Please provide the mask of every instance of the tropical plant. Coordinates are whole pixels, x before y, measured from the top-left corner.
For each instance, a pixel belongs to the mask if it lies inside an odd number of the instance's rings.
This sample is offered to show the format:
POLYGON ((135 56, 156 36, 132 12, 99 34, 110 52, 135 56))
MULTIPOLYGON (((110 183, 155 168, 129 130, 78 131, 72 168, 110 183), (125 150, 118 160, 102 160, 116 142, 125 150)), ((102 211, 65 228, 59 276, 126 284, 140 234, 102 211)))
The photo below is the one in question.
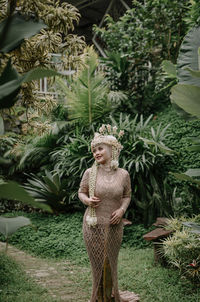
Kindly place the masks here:
POLYGON ((103 67, 104 72, 112 90, 120 90, 125 91, 130 89, 129 77, 128 75, 130 71, 131 73, 130 66, 131 68, 131 63, 126 56, 117 52, 106 51, 106 57, 100 58, 100 63, 103 65, 104 69, 103 67))
POLYGON ((162 215, 169 216, 172 212, 170 201, 172 193, 170 190, 166 179, 167 175, 167 171, 161 171, 162 163, 163 159, 173 154, 172 150, 164 145, 164 141, 168 134, 166 133, 169 126, 168 124, 163 130, 161 124, 156 130, 152 128, 148 131, 148 125, 153 116, 150 116, 144 121, 142 114, 139 118, 136 114, 135 119, 130 119, 130 116, 124 116, 121 114, 118 122, 111 118, 113 124, 118 126, 121 129, 125 129, 124 148, 120 160, 121 166, 125 168, 129 171, 131 177, 133 192, 133 202, 128 215, 132 216, 133 212, 133 209, 137 210, 138 215, 140 215, 145 226, 152 224, 156 217, 162 215))
MULTIPOLYGON (((82 131, 74 133, 69 136, 65 134, 65 143, 58 148, 52 151, 50 154, 52 161, 54 164, 54 168, 62 178, 66 179, 67 185, 68 198, 70 202, 77 200, 77 194, 80 181, 80 178, 83 174, 86 169, 92 165, 93 160, 90 149, 90 142, 92 138, 91 133, 89 138, 86 134, 83 126, 82 131)), ((95 131, 90 128, 91 132, 95 133, 93 132, 95 131)))
POLYGON ((84 66, 73 78, 69 85, 63 85, 63 81, 60 79, 58 79, 57 84, 59 84, 63 92, 66 96, 66 104, 68 107, 69 119, 73 120, 79 119, 83 124, 87 125, 95 121, 99 120, 106 115, 110 113, 116 101, 120 102, 119 101, 126 97, 121 93, 119 93, 110 91, 109 86, 105 84, 104 77, 103 73, 97 70, 99 64, 97 55, 92 47, 86 49, 85 54, 87 54, 83 62, 84 66))
POLYGON ((194 116, 200 118, 199 101, 198 97, 200 89, 200 83, 199 79, 200 75, 199 68, 199 59, 200 27, 193 27, 187 34, 184 39, 182 43, 179 51, 179 55, 177 61, 177 70, 178 84, 172 87, 171 92, 171 101, 181 108, 181 109, 194 116))
MULTIPOLYGON (((36 2, 30 0, 26 1, 22 0, 18 1, 14 0, 10 6, 10 2, 3 0, 0 9, 0 19, 4 25, 7 15, 13 16, 9 20, 10 28, 9 33, 6 33, 8 39, 1 39, 1 41, 3 52, 9 52, 9 55, 1 54, 2 69, 8 57, 12 58, 15 67, 19 73, 23 73, 39 66, 46 67, 52 67, 56 69, 61 68, 67 69, 76 65, 77 66, 80 61, 80 54, 85 46, 84 38, 72 34, 68 34, 70 30, 74 31, 74 23, 79 21, 80 15, 75 7, 70 4, 52 0, 40 0, 36 2), (32 30, 37 26, 40 32, 34 37, 27 39, 21 44, 25 32, 25 39, 31 36, 26 34, 27 29, 32 30), (52 64, 51 53, 62 54, 62 60, 59 61, 59 64, 52 64), (20 42, 20 47, 14 50, 10 46, 14 42, 20 42), (26 26, 23 22, 24 15, 27 21, 26 26), (16 41, 16 32, 18 37, 16 41), (42 27, 40 20, 42 20, 42 27), (18 35, 20 31, 22 34, 18 35)), ((23 86, 22 93, 22 97, 27 105, 34 103, 35 97, 34 92, 36 83, 32 83, 26 86, 23 86), (27 103, 24 97, 30 101, 27 103)), ((2 38, 4 35, 4 30, 2 33, 2 38)), ((6 32, 8 27, 6 26, 6 32)))
MULTIPOLYGON (((200 27, 193 27, 188 33, 185 37, 180 48, 179 54, 177 62, 177 75, 179 83, 172 87, 171 92, 171 101, 177 105, 181 110, 185 112, 191 116, 199 119, 200 117, 199 101, 200 85, 200 79, 199 81, 200 73, 200 60, 199 62, 200 54, 200 49, 199 45, 200 41, 200 27)), ((196 168, 197 169, 190 169, 183 173, 173 173, 173 175, 179 179, 189 181, 198 185, 199 189, 200 181, 197 179, 193 179, 200 176, 200 169, 196 168)), ((193 150, 199 151, 199 137, 190 139, 194 142, 194 146, 190 147, 190 150, 195 151, 193 150)))
POLYGON ((0 197, 1 199, 16 200, 29 205, 33 207, 37 207, 45 211, 52 212, 51 209, 48 205, 41 205, 37 202, 24 190, 22 186, 17 183, 13 181, 5 181, 1 179, 0 180, 0 197))
POLYGON ((8 245, 8 240, 10 236, 14 233, 20 228, 25 226, 30 225, 32 224, 29 218, 28 218, 21 216, 17 216, 19 217, 14 217, 10 218, 6 217, 0 217, 0 233, 3 234, 6 240, 6 251, 7 253, 8 245))
POLYGON ((50 132, 34 138, 17 143, 13 148, 5 153, 4 158, 10 159, 12 162, 8 170, 8 174, 13 175, 17 171, 27 172, 30 171, 39 171, 43 166, 43 170, 48 167, 52 168, 50 159, 48 155, 52 150, 57 147, 57 143, 58 137, 50 132))
MULTIPOLYGON (((17 47, 24 41, 25 37, 29 37, 35 34, 40 29, 45 26, 42 22, 34 23, 29 20, 27 21, 25 17, 16 15, 13 14, 16 7, 16 1, 11 2, 13 3, 9 3, 8 17, 0 24, 0 51, 6 56, 5 51, 11 51, 17 47), (17 29, 21 28, 19 35, 14 35, 14 42, 13 39, 13 23, 17 29)), ((34 80, 50 75, 50 76, 58 74, 58 73, 52 70, 48 70, 38 69, 32 70, 22 75, 18 75, 17 71, 12 67, 11 63, 11 59, 9 59, 7 64, 0 76, 0 108, 9 108, 13 106, 16 101, 16 98, 19 92, 22 83, 34 80)), ((46 210, 51 212, 50 207, 46 206, 41 206, 34 201, 34 200, 21 186, 14 182, 7 182, 0 178, 0 198, 6 199, 17 200, 30 204, 37 207, 39 205, 39 207, 46 210)), ((0 133, 3 134, 4 132, 4 126, 2 117, 0 115, 0 133)), ((2 69, 2 59, 0 67, 2 69)), ((4 7, 8 3, 4 3, 4 7)))
POLYGON ((128 92, 131 97, 128 101, 132 103, 132 110, 135 109, 138 113, 148 114, 158 105, 154 103, 168 98, 168 91, 164 91, 155 90, 157 80, 160 76, 159 67, 163 59, 170 59, 176 61, 180 44, 182 39, 186 32, 187 28, 185 17, 188 16, 188 9, 190 6, 190 0, 179 1, 175 0, 167 0, 163 2, 162 0, 143 0, 133 2, 133 8, 126 11, 126 13, 116 23, 109 15, 105 19, 105 26, 101 28, 95 27, 94 30, 97 35, 103 42, 105 47, 109 52, 118 53, 120 57, 125 57, 130 64, 126 76, 130 85, 128 92))
POLYGON ((190 8, 188 12, 188 16, 186 17, 186 21, 189 25, 191 29, 193 27, 195 26, 199 26, 200 24, 200 4, 198 0, 194 0, 190 1, 191 3, 190 8))
POLYGON ((61 178, 58 173, 54 172, 50 172, 46 170, 45 172, 45 176, 41 177, 36 176, 38 175, 30 174, 30 178, 27 179, 27 183, 23 186, 26 190, 36 201, 42 205, 49 205, 54 212, 55 213, 72 210, 73 206, 68 199, 67 189, 68 187, 67 180, 61 180, 61 178))
POLYGON ((199 222, 199 215, 187 219, 183 217, 179 219, 168 219, 169 225, 166 227, 175 231, 171 236, 166 239, 162 241, 163 250, 164 254, 163 254, 166 259, 171 265, 176 267, 180 270, 181 274, 191 280, 192 282, 199 283, 200 279, 200 265, 199 258, 200 248, 199 233, 200 225, 194 222, 199 222))

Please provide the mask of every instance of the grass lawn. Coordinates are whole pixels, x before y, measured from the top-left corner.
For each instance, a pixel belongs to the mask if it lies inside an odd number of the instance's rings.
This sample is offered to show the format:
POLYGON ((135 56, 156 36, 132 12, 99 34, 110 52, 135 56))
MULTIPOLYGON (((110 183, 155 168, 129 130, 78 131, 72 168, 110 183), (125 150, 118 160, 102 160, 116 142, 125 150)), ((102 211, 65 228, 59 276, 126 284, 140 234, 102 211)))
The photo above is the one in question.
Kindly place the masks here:
POLYGON ((191 283, 186 280, 181 278, 178 271, 170 268, 163 267, 159 265, 154 265, 153 248, 148 248, 137 250, 130 248, 125 248, 121 250, 119 260, 119 281, 120 287, 124 290, 129 290, 139 294, 142 302, 189 302, 195 302, 200 301, 200 289, 191 285, 191 283))

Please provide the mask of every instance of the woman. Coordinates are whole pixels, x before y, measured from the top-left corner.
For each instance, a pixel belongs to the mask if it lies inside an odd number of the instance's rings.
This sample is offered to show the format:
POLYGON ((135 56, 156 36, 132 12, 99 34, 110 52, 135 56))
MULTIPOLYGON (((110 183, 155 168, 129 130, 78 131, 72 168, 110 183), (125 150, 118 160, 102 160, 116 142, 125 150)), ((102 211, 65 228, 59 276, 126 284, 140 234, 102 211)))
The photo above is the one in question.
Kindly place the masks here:
POLYGON ((117 128, 103 125, 96 134, 91 144, 92 151, 95 162, 92 167, 86 170, 81 181, 79 192, 79 199, 88 207, 85 213, 83 221, 83 229, 84 239, 91 264, 93 277, 93 287, 90 302, 109 302, 113 301, 118 302, 124 302, 129 300, 121 299, 118 291, 117 270, 117 260, 123 233, 123 229, 122 218, 129 204, 131 193, 130 177, 126 170, 118 168, 118 158, 122 147, 117 138, 123 135, 123 131, 117 132, 117 128))

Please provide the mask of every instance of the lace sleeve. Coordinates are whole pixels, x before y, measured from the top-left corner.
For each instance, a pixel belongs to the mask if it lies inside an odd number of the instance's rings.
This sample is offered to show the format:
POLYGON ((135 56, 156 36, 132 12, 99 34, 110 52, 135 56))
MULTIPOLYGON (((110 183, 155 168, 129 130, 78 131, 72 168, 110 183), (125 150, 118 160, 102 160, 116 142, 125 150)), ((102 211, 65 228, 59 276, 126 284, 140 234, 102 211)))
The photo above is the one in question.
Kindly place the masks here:
POLYGON ((126 211, 129 205, 131 198, 131 185, 130 176, 128 172, 127 172, 125 176, 124 183, 124 188, 122 200, 121 208, 123 208, 124 212, 126 211))
POLYGON ((131 185, 130 176, 128 172, 127 171, 125 178, 125 182, 123 194, 123 198, 131 197, 131 185))
POLYGON ((88 195, 89 193, 89 169, 87 169, 84 173, 82 178, 80 184, 79 188, 78 193, 84 193, 88 195))

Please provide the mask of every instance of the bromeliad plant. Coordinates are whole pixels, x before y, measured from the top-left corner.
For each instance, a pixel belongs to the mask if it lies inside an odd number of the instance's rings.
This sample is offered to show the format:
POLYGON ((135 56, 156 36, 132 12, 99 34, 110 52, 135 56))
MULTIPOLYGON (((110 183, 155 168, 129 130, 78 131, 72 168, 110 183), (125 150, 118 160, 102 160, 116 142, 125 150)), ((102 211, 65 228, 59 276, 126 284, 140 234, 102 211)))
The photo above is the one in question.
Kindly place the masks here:
POLYGON ((53 211, 55 213, 66 211, 66 212, 72 209, 73 205, 69 202, 68 197, 67 188, 67 184, 66 180, 62 180, 58 173, 54 172, 45 171, 45 176, 41 177, 36 176, 38 175, 30 174, 31 177, 27 179, 27 183, 23 186, 26 190, 36 201, 42 205, 48 205, 53 211))

